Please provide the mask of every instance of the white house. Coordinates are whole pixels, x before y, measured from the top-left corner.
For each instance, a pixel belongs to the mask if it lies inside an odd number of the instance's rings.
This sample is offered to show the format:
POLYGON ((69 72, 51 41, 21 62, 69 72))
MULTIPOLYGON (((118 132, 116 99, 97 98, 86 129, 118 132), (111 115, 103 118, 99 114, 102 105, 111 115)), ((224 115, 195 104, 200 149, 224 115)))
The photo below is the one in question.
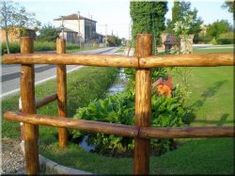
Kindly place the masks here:
POLYGON ((75 43, 79 42, 84 43, 97 42, 96 24, 97 22, 96 21, 86 17, 82 16, 78 13, 79 14, 73 14, 61 17, 53 20, 55 21, 57 27, 61 29, 63 28, 64 34, 65 39, 69 42, 71 42, 71 40, 75 41, 75 43))

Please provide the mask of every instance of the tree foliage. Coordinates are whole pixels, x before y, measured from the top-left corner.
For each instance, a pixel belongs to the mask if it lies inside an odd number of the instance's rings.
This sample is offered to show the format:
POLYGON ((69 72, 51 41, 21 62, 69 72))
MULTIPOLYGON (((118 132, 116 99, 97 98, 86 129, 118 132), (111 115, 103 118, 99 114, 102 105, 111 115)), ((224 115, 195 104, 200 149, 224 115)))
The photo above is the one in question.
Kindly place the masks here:
POLYGON ((0 3, 1 15, 0 24, 2 29, 4 29, 6 33, 6 38, 7 52, 9 53, 10 51, 9 46, 9 42, 8 33, 10 28, 15 27, 19 28, 22 30, 21 33, 24 33, 25 30, 24 29, 28 28, 33 29, 37 29, 37 28, 40 24, 40 22, 36 20, 35 15, 36 14, 27 12, 25 8, 14 2, 10 0, 2 0, 0 3))
POLYGON ((116 36, 112 35, 108 35, 107 38, 108 47, 109 46, 120 46, 122 41, 121 39, 116 36))
POLYGON ((178 24, 178 23, 185 26, 188 26, 187 33, 188 34, 196 34, 200 32, 201 31, 201 27, 202 22, 201 18, 198 18, 197 15, 198 12, 197 9, 191 9, 191 4, 190 2, 180 1, 175 1, 172 10, 172 20, 168 20, 167 25, 168 23, 168 30, 169 32, 173 32, 173 30, 176 24, 178 24), (190 23, 187 22, 191 21, 190 22, 190 23))
POLYGON ((216 39, 218 38, 220 34, 232 31, 232 27, 231 26, 227 20, 217 20, 217 21, 209 25, 208 26, 207 31, 207 35, 211 37, 216 39))
POLYGON ((57 32, 58 33, 55 27, 49 24, 45 25, 39 30, 40 35, 39 33, 38 40, 47 41, 55 41, 57 36, 57 32))
POLYGON ((154 1, 156 2, 152 2, 146 1, 148 2, 131 1, 130 4, 130 13, 132 20, 133 24, 132 29, 132 39, 135 40, 138 33, 150 33, 154 36, 155 40, 155 45, 158 40, 161 33, 165 28, 165 23, 164 25, 165 19, 165 15, 168 9, 167 8, 167 2, 160 2, 154 1))
POLYGON ((233 1, 225 1, 223 5, 222 4, 222 8, 227 8, 228 10, 228 12, 233 13, 234 16, 235 2, 233 1))

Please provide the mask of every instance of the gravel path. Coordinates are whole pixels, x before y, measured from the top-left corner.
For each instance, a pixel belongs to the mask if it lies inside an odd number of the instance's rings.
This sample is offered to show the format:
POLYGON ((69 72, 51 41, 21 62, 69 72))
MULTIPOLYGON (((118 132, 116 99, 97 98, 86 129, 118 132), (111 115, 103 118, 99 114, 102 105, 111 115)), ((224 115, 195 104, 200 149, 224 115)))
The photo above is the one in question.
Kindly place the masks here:
POLYGON ((1 142, 2 142, 2 151, 1 155, 2 159, 2 173, 0 173, 1 174, 9 174, 13 173, 18 174, 23 174, 24 172, 24 158, 20 145, 20 140, 15 139, 3 138, 1 142))

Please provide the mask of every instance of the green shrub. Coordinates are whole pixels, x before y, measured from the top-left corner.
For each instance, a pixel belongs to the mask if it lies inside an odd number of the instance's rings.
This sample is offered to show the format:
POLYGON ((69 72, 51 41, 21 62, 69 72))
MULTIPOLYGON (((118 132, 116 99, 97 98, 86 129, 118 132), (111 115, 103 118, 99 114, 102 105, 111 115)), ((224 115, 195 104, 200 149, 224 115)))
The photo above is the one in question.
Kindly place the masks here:
POLYGON ((197 44, 198 43, 209 43, 212 39, 212 37, 207 35, 196 34, 194 37, 193 42, 197 44))
POLYGON ((226 32, 228 33, 224 33, 220 34, 217 40, 217 43, 220 44, 233 44, 234 42, 234 33, 232 32, 226 32))
POLYGON ((214 38, 208 43, 215 45, 217 45, 218 44, 216 39, 214 38))
POLYGON ((79 49, 80 48, 78 44, 71 43, 67 43, 66 45, 66 49, 69 50, 79 49))
MULTIPOLYGON (((20 51, 20 47, 19 42, 13 42, 9 43, 10 52, 13 53, 19 53, 20 51)), ((1 48, 1 52, 2 54, 6 54, 7 53, 6 44, 7 43, 3 42, 1 48)))
POLYGON ((35 41, 34 44, 34 51, 46 51, 55 50, 56 44, 55 42, 41 41, 35 41))
MULTIPOLYGON (((92 102, 86 107, 78 109, 76 115, 73 117, 76 119, 82 119, 99 121, 129 125, 134 125, 134 101, 135 97, 134 92, 134 84, 130 84, 127 90, 121 93, 100 100, 96 100, 92 102)), ((186 106, 183 99, 181 92, 175 89, 172 94, 172 97, 159 96, 156 94, 152 94, 152 127, 176 127, 187 125, 191 122, 194 117, 193 113, 191 108, 186 106)), ((126 153, 130 154, 134 147, 133 140, 129 138, 123 137, 119 137, 112 135, 99 134, 89 134, 88 143, 92 143, 96 146, 95 151, 104 154, 109 154, 113 155, 126 153)), ((153 151, 157 154, 161 154, 167 151, 172 149, 174 143, 173 139, 163 139, 159 140, 151 140, 153 148, 153 151)), ((157 69, 154 71, 153 69, 153 77, 157 77, 166 75, 166 70, 162 69, 157 69)), ((82 138, 86 133, 75 131, 73 131, 73 138, 82 138)), ((129 82, 133 81, 134 70, 128 69, 124 71, 129 74, 129 82)))
MULTIPOLYGON (((41 41, 34 41, 34 51, 52 51, 56 49, 56 44, 55 42, 41 41)), ((20 51, 20 46, 19 42, 11 42, 9 45, 10 49, 10 53, 19 53, 20 51)), ((77 44, 67 43, 66 45, 66 49, 68 50, 72 50, 79 49, 79 46, 77 44)), ((7 52, 6 47, 6 43, 4 42, 2 43, 1 52, 2 54, 6 54, 7 52)))

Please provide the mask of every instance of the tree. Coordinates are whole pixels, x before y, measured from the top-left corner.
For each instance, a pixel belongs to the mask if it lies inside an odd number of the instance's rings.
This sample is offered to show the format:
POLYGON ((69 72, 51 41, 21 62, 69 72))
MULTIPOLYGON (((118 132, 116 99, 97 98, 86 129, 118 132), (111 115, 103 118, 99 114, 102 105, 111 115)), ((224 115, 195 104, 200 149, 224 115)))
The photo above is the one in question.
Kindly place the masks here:
POLYGON ((108 35, 107 38, 108 46, 120 46, 122 41, 121 39, 120 39, 116 36, 112 35, 108 35))
POLYGON ((133 23, 132 28, 132 39, 135 44, 136 35, 139 33, 150 33, 152 34, 154 38, 154 42, 153 43, 155 47, 157 45, 156 44, 160 42, 160 36, 161 32, 165 29, 165 15, 168 9, 167 8, 167 2, 149 2, 131 1, 130 4, 130 13, 132 20, 133 23))
POLYGON ((218 39, 219 35, 223 33, 230 32, 232 31, 232 27, 231 26, 227 20, 217 20, 217 21, 209 25, 208 26, 207 31, 207 35, 216 40, 218 39))
POLYGON ((234 16, 235 4, 235 2, 233 1, 225 1, 223 5, 222 4, 222 8, 228 8, 228 12, 233 13, 234 16))
POLYGON ((49 24, 45 25, 39 30, 40 35, 39 33, 38 40, 49 41, 55 41, 57 36, 58 32, 55 27, 49 24))
MULTIPOLYGON (((171 29, 175 28, 178 22, 181 25, 187 26, 187 28, 188 28, 186 33, 189 34, 196 34, 200 32, 201 30, 201 26, 202 22, 201 18, 198 18, 197 15, 198 12, 197 9, 195 9, 191 10, 191 4, 190 2, 180 1, 175 1, 172 10, 172 21, 170 22, 169 23, 171 29)), ((183 34, 186 31, 182 31, 183 34)))
POLYGON ((14 27, 20 28, 21 29, 21 33, 24 33, 26 28, 32 28, 36 29, 40 24, 40 22, 35 19, 35 14, 26 12, 26 9, 18 4, 10 0, 2 0, 0 3, 1 14, 1 18, 0 22, 1 28, 5 30, 6 37, 6 41, 7 53, 10 53, 9 44, 9 30, 14 27))

